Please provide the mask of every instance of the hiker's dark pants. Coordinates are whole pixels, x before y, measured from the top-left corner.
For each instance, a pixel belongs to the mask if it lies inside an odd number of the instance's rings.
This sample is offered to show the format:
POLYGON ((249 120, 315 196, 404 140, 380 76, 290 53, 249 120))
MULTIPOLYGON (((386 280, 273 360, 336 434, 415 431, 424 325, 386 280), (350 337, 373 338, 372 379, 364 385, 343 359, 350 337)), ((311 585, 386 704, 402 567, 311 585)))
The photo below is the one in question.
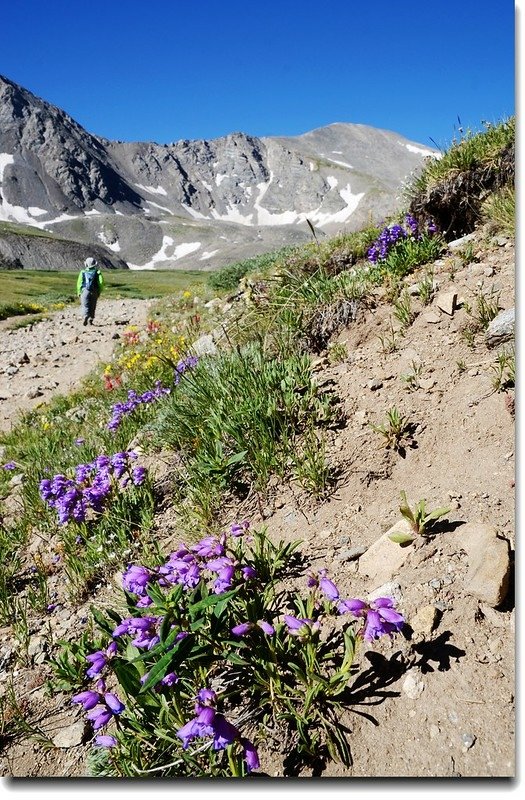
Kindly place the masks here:
POLYGON ((81 293, 80 298, 82 312, 83 318, 94 319, 98 296, 94 293, 84 289, 81 293))

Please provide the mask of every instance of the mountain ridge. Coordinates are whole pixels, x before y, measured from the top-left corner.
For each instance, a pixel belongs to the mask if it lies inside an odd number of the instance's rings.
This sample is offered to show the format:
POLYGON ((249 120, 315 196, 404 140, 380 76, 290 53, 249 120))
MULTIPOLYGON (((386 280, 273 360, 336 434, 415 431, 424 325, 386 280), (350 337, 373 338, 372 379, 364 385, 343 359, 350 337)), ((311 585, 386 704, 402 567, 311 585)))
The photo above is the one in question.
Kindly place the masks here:
POLYGON ((390 131, 355 123, 334 123, 296 136, 258 137, 238 131, 212 140, 181 140, 168 144, 111 140, 89 133, 65 112, 0 75, 0 220, 39 227, 86 246, 95 245, 106 248, 110 262, 115 253, 132 268, 214 268, 288 244, 296 244, 310 239, 307 218, 324 235, 353 230, 396 212, 403 183, 434 151, 390 131))

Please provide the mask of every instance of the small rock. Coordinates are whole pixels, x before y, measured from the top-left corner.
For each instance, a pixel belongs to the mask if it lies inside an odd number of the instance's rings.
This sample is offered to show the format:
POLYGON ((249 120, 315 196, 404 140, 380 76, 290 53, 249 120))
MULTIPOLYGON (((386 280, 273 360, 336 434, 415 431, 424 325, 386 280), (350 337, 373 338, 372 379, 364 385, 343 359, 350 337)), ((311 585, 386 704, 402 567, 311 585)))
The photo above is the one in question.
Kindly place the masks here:
POLYGON ((405 678, 402 685, 402 691, 411 699, 418 699, 421 695, 425 688, 424 682, 418 677, 411 672, 409 672, 405 678))
POLYGON ((449 721, 453 724, 457 724, 459 720, 459 717, 456 711, 450 711, 447 716, 448 716, 449 721))
POLYGON ((440 315, 433 312, 428 312, 430 313, 423 314, 422 317, 424 321, 430 324, 435 324, 440 323, 441 319, 440 315))
POLYGON ((396 603, 400 603, 402 600, 402 593, 400 584, 396 582, 390 581, 378 587, 368 594, 367 599, 370 602, 380 597, 391 597, 396 603))
POLYGON ((359 569, 360 574, 368 575, 371 580, 377 583, 384 583, 392 579, 394 575, 398 574, 399 570, 413 550, 412 544, 402 545, 393 542, 389 539, 389 535, 395 533, 411 533, 412 529, 408 520, 402 519, 397 522, 386 532, 370 546, 360 560, 359 569))
POLYGON ((471 368, 473 369, 469 369, 467 374, 468 374, 469 377, 475 377, 479 375, 479 370, 476 368, 471 368))
POLYGON ((484 276, 489 277, 493 277, 495 273, 495 271, 493 267, 485 267, 483 271, 484 276))
POLYGON ((462 733, 460 737, 463 747, 464 752, 468 751, 474 744, 477 738, 473 734, 469 733, 462 733))
POLYGON ((440 733, 440 728, 436 725, 434 724, 430 726, 430 729, 429 734, 431 739, 435 739, 440 733))
POLYGON ((508 627, 509 620, 507 614, 500 612, 489 606, 481 603, 480 610, 488 623, 493 627, 500 628, 504 628, 508 627))
POLYGON ((69 748, 79 746, 83 741, 86 727, 85 723, 82 719, 81 721, 76 722, 58 732, 52 740, 56 748, 69 748))
POLYGON ((355 547, 343 549, 336 555, 335 559, 342 562, 352 561, 357 559, 364 554, 367 550, 367 546, 357 546, 355 547))
POLYGON ((382 388, 383 386, 383 382, 379 379, 374 379, 368 383, 368 388, 372 391, 376 391, 382 388))
POLYGON ((439 620, 440 613, 434 605, 426 605, 417 611, 414 617, 409 620, 410 625, 415 633, 420 633, 426 636, 429 636, 437 625, 439 620))
POLYGON ((119 333, 117 332, 116 332, 111 336, 112 340, 117 340, 121 338, 119 333))
POLYGON ((27 392, 26 391, 25 397, 29 399, 35 399, 39 397, 43 396, 44 392, 39 388, 35 388, 37 389, 32 389, 27 392))
POLYGON ((485 333, 485 342, 488 348, 492 348, 497 347, 503 343, 513 339, 515 334, 515 309, 511 308, 499 313, 490 323, 485 333))
POLYGON ((436 380, 432 378, 427 378, 429 379, 422 379, 418 381, 418 384, 420 388, 426 391, 428 391, 432 389, 435 385, 436 384, 436 380))
POLYGON ((217 354, 217 347, 213 338, 209 333, 200 337, 192 344, 191 349, 196 356, 213 355, 217 354))
POLYGON ((438 295, 435 300, 435 303, 439 309, 448 315, 453 316, 456 307, 457 295, 457 291, 452 290, 447 292, 443 292, 438 295))
POLYGON ((484 523, 468 523, 461 528, 458 538, 461 547, 467 551, 469 566, 464 585, 466 593, 474 596, 479 600, 494 608, 500 605, 506 597, 509 585, 510 573, 510 550, 508 540, 499 537, 496 528, 484 523))
POLYGON ((448 249, 453 252, 456 250, 459 250, 466 244, 473 241, 475 238, 475 234, 470 233, 448 243, 448 249))

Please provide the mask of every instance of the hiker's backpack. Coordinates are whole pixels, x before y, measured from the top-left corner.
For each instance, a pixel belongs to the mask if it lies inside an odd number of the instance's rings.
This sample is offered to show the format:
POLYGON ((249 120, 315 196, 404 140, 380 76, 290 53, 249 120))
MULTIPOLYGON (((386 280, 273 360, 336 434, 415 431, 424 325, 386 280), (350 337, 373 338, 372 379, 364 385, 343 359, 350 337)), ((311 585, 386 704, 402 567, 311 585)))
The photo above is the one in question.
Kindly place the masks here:
POLYGON ((98 295, 99 291, 98 270, 85 270, 83 273, 83 277, 82 288, 86 290, 90 293, 98 295))

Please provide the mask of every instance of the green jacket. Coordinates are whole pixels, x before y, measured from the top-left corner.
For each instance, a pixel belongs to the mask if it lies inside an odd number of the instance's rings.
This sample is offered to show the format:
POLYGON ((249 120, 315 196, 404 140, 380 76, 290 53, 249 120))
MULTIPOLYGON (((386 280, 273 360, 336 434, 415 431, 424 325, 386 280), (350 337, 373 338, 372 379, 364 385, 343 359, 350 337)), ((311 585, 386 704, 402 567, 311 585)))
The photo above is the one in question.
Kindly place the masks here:
POLYGON ((83 286, 83 278, 85 273, 90 273, 94 271, 97 273, 98 289, 98 296, 102 292, 104 285, 104 281, 103 276, 99 269, 95 267, 88 268, 84 269, 79 273, 77 280, 77 295, 80 296, 83 286))

